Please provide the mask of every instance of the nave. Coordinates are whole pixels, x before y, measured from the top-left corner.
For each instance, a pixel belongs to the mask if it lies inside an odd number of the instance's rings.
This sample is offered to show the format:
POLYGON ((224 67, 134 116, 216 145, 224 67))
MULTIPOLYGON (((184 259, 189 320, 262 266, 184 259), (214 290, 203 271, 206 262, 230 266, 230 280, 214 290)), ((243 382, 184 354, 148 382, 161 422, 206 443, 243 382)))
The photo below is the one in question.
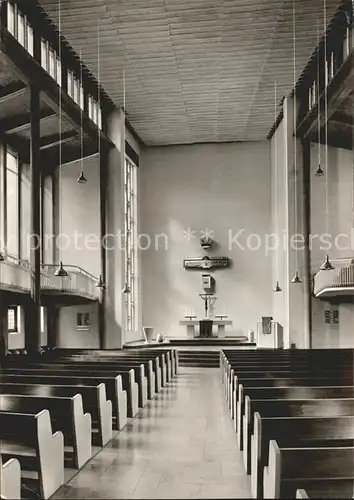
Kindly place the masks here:
POLYGON ((179 375, 152 401, 101 451, 66 485, 61 488, 52 498, 56 499, 145 498, 155 499, 160 498, 251 498, 250 482, 244 471, 241 454, 236 447, 236 437, 223 399, 217 370, 212 368, 181 367, 179 375))

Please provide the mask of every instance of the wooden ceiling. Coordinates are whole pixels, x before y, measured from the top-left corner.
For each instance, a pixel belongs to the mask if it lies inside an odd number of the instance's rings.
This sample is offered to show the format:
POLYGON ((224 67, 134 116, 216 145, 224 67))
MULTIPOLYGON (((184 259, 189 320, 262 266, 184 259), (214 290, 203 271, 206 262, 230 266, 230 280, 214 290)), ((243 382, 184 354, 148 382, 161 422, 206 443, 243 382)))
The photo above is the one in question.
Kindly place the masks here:
MULTIPOLYGON (((126 106, 129 121, 145 144, 152 145, 259 140, 265 138, 274 121, 275 81, 278 88, 278 100, 292 91, 294 80, 293 35, 293 0, 61 0, 61 30, 78 54, 82 49, 82 59, 118 107, 123 105, 123 68, 126 75, 126 106), (100 26, 100 58, 98 58, 98 18, 100 26)), ((300 75, 317 44, 317 25, 322 35, 324 29, 324 0, 296 0, 296 77, 300 75)), ((52 20, 58 25, 58 0, 39 0, 52 20)), ((326 18, 329 23, 339 4, 340 0, 326 0, 326 18)))

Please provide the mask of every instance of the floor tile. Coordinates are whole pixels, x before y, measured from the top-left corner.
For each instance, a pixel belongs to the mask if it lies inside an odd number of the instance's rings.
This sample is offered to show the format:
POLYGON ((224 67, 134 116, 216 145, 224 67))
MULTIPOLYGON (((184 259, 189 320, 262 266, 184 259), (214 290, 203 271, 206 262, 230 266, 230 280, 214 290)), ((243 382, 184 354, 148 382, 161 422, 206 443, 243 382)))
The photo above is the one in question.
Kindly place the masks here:
POLYGON ((235 433, 226 407, 217 369, 181 367, 179 376, 148 404, 133 420, 103 449, 66 485, 55 494, 54 499, 119 499, 218 498, 251 498, 249 478, 244 471, 241 454, 237 449, 235 433))

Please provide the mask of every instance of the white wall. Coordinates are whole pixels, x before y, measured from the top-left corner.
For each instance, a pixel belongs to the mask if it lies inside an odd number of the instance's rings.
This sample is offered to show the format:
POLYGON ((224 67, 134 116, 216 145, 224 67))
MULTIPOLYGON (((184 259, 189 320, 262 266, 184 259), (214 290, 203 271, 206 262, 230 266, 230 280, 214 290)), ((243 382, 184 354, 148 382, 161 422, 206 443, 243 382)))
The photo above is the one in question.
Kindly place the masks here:
POLYGON ((100 258, 100 217, 99 188, 99 162, 98 158, 95 158, 84 161, 84 167, 85 175, 88 181, 86 184, 80 184, 76 182, 81 170, 80 163, 69 164, 62 167, 61 175, 62 195, 63 210, 62 213, 62 231, 65 235, 67 242, 63 239, 63 246, 62 259, 65 265, 75 265, 80 267, 91 273, 97 277, 101 273, 100 258), (66 249, 68 241, 71 244, 66 249), (77 232, 77 237, 75 243, 75 235, 77 232))
POLYGON ((61 348, 99 348, 98 312, 98 303, 93 303, 91 304, 87 304, 60 308, 59 314, 57 346, 61 348), (91 323, 90 330, 77 331, 77 313, 90 313, 90 319, 91 323))
MULTIPOLYGON (((255 329, 257 320, 263 315, 270 315, 272 311, 272 283, 271 256, 265 256, 264 245, 258 251, 242 250, 234 242, 229 250, 229 237, 235 236, 239 230, 245 230, 239 241, 246 249, 248 236, 253 233, 259 234, 264 242, 264 235, 271 231, 271 201, 270 144, 266 141, 257 143, 236 143, 162 147, 142 149, 140 176, 141 231, 154 239, 155 235, 164 234, 168 237, 168 251, 161 240, 159 249, 151 248, 142 252, 142 275, 143 323, 170 336, 186 336, 186 329, 178 323, 191 308, 198 316, 203 317, 203 302, 198 295, 201 291, 201 271, 186 271, 183 267, 183 260, 187 257, 198 257, 204 255, 199 242, 201 232, 207 228, 214 230, 216 248, 211 255, 225 256, 231 258, 232 268, 215 271, 217 301, 213 312, 221 313, 225 311, 233 321, 232 333, 246 335, 249 329, 255 329), (189 228, 195 231, 196 238, 188 242, 183 233, 189 228)), ((145 246, 146 237, 140 243, 145 246)), ((257 245, 255 239, 250 244, 257 245)))

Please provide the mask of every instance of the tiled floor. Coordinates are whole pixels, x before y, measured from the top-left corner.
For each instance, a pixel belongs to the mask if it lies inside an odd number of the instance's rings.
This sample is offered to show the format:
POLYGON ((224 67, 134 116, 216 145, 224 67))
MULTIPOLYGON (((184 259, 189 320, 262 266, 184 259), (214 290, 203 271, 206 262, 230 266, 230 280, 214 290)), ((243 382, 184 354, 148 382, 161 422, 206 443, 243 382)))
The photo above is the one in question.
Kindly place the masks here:
POLYGON ((249 478, 245 474, 240 455, 236 448, 236 440, 231 421, 225 406, 218 376, 219 370, 210 368, 193 368, 181 367, 179 375, 160 395, 141 411, 139 415, 73 479, 56 493, 54 499, 119 499, 218 498, 251 498, 249 478))

